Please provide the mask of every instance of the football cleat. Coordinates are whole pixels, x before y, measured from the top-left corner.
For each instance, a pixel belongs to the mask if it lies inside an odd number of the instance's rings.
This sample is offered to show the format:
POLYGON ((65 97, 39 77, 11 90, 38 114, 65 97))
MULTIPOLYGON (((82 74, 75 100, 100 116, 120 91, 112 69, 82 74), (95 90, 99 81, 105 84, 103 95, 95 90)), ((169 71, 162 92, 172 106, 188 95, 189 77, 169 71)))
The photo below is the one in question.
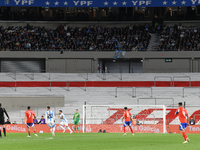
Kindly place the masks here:
POLYGON ((74 132, 72 131, 69 133, 72 134, 74 132))
POLYGON ((39 137, 37 136, 39 135, 35 134, 36 137, 39 137))
POLYGON ((187 138, 187 142, 191 141, 189 140, 191 139, 187 138))
POLYGON ((134 133, 131 134, 134 136, 134 133))
POLYGON ((64 128, 63 132, 64 134, 66 130, 64 128))
POLYGON ((29 137, 31 137, 31 135, 26 136, 29 137))
POLYGON ((7 138, 5 135, 4 138, 7 138))
POLYGON ((54 132, 52 135, 53 136, 55 136, 54 132))
POLYGON ((188 143, 188 141, 184 141, 183 144, 188 143))
POLYGON ((126 136, 126 134, 125 132, 123 136, 126 136))
POLYGON ((0 136, 1 139, 3 137, 1 136, 0 136))

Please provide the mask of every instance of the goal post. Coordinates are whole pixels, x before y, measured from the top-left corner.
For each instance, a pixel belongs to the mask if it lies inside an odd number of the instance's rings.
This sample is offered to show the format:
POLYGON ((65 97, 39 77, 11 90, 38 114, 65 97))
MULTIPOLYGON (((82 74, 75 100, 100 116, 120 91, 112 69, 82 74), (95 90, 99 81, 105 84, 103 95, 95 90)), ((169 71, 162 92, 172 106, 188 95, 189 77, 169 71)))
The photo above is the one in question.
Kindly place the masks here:
MULTIPOLYGON (((165 105, 83 105, 83 133, 88 133, 86 132, 93 133, 97 132, 96 133, 101 129, 101 131, 105 130, 106 132, 113 133, 118 133, 123 132, 123 124, 122 119, 124 111, 124 107, 127 107, 128 109, 131 113, 133 119, 133 115, 135 118, 135 122, 131 125, 135 133, 166 133, 166 109, 165 105)), ((127 132, 129 132, 129 128, 127 126, 127 132)))

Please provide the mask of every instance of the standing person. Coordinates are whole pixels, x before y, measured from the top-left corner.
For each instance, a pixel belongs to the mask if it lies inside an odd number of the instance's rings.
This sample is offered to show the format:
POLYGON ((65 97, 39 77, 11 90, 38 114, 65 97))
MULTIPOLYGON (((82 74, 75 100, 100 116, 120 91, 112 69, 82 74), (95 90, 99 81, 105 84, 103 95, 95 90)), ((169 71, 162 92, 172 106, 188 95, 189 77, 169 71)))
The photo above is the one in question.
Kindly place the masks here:
MULTIPOLYGON (((7 117, 9 122, 10 122, 10 120, 9 115, 8 115, 6 110, 4 109, 6 108, 2 108, 2 104, 0 102, 0 125, 2 125, 3 130, 5 139, 6 137, 6 131, 5 126, 5 122, 4 118, 5 120, 4 113, 5 113, 7 117)), ((2 138, 1 132, 1 128, 0 131, 0 138, 2 138)))
POLYGON ((54 112, 50 110, 50 106, 47 106, 47 110, 45 118, 46 118, 47 123, 50 128, 50 130, 53 136, 55 136, 55 132, 54 134, 55 130, 54 116, 54 112))
POLYGON ((78 109, 76 109, 76 113, 75 111, 73 119, 74 121, 74 133, 76 133, 76 129, 78 134, 79 132, 79 126, 80 114, 78 113, 78 109))
POLYGON ((27 109, 26 113, 25 111, 24 123, 26 123, 28 131, 28 136, 26 137, 31 137, 30 132, 30 128, 31 126, 33 130, 36 137, 38 137, 37 133, 36 135, 36 131, 33 121, 33 115, 35 117, 36 116, 34 112, 31 110, 29 109, 32 107, 28 106, 27 109))
POLYGON ((182 133, 182 135, 185 141, 182 143, 188 143, 189 141, 189 139, 186 134, 185 131, 186 128, 189 123, 189 119, 187 110, 186 109, 182 107, 182 102, 180 102, 179 104, 178 102, 178 107, 179 107, 175 113, 175 115, 178 115, 180 123, 179 128, 180 126, 180 130, 182 133))
POLYGON ((59 114, 58 118, 60 118, 62 120, 59 126, 60 126, 63 131, 63 133, 64 133, 66 129, 63 127, 64 124, 66 127, 70 132, 70 134, 73 133, 71 129, 69 128, 68 123, 66 119, 64 113, 63 115, 62 110, 59 110, 59 114))
POLYGON ((122 119, 122 123, 124 118, 125 120, 124 124, 123 122, 124 130, 124 136, 126 136, 126 129, 125 129, 127 125, 128 125, 132 133, 132 135, 134 135, 133 130, 131 126, 131 115, 130 110, 129 112, 127 107, 124 107, 124 113, 122 119))

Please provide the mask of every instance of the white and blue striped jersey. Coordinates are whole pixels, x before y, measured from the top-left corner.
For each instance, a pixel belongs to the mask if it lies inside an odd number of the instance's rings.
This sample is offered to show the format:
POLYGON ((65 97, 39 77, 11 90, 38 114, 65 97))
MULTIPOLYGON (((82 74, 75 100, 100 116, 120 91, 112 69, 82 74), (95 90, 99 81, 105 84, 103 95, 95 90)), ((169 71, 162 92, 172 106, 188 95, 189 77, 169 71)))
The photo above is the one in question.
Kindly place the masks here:
POLYGON ((46 112, 46 117, 47 121, 53 121, 54 116, 54 112, 50 110, 46 112))
POLYGON ((64 114, 62 112, 60 115, 60 118, 63 118, 61 119, 63 122, 67 122, 67 121, 64 114))

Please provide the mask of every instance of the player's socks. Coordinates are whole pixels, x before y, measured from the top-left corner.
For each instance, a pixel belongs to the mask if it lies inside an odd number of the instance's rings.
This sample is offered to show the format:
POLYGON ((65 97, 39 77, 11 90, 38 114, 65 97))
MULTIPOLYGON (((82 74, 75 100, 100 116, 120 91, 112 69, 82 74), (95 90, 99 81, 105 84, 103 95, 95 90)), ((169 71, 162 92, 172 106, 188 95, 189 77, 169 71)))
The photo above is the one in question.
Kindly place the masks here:
POLYGON ((126 130, 124 126, 124 133, 126 133, 126 130))
POLYGON ((133 135, 133 130, 131 126, 130 129, 133 135))
POLYGON ((34 131, 34 134, 36 134, 36 131, 34 131))
POLYGON ((187 136, 185 133, 186 132, 182 132, 183 137, 185 140, 186 142, 187 136))
POLYGON ((72 131, 68 126, 67 128, 71 133, 72 131))
POLYGON ((188 137, 187 136, 185 132, 183 132, 185 140, 186 141, 188 137))
POLYGON ((63 126, 61 126, 59 127, 63 130, 65 130, 63 126))
POLYGON ((30 130, 28 133, 29 137, 30 135, 30 130))
POLYGON ((76 127, 74 127, 74 132, 76 132, 76 127))
POLYGON ((3 128, 4 136, 6 136, 6 130, 7 129, 3 128))
POLYGON ((79 127, 77 127, 77 131, 79 134, 79 127))
POLYGON ((0 131, 0 138, 2 136, 1 133, 1 128, 0 131))
POLYGON ((53 135, 55 131, 55 127, 53 127, 52 132, 53 130, 53 135))

